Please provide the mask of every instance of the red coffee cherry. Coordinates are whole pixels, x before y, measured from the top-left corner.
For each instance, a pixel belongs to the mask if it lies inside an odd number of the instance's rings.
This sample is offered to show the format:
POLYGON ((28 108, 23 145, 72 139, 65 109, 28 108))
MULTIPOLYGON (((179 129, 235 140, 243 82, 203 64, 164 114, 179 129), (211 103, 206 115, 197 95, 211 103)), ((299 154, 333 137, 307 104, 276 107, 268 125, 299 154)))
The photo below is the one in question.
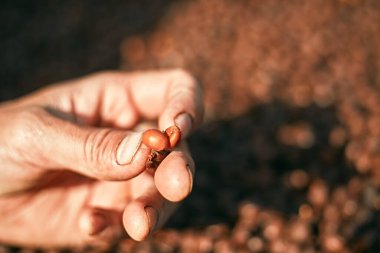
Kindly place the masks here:
POLYGON ((181 132, 179 128, 177 126, 173 125, 165 130, 165 132, 169 139, 170 144, 170 148, 174 148, 179 142, 181 138, 181 132))
POLYGON ((156 129, 149 129, 144 132, 142 137, 142 141, 145 145, 154 150, 159 151, 167 149, 170 147, 170 144, 168 136, 164 133, 156 129))
POLYGON ((156 129, 152 129, 146 130, 143 134, 142 138, 142 142, 147 146, 152 149, 146 163, 146 168, 151 169, 156 169, 159 165, 171 151, 169 150, 173 148, 180 142, 181 136, 181 132, 179 128, 175 125, 168 128, 163 132, 156 129))

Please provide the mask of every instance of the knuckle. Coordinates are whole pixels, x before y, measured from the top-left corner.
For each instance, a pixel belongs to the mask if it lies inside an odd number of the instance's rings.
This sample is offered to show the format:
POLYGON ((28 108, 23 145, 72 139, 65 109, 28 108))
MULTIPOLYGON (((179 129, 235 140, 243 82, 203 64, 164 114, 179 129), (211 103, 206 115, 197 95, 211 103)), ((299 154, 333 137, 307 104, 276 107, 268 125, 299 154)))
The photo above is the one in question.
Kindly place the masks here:
POLYGON ((36 157, 40 157, 43 154, 40 143, 44 136, 44 134, 47 124, 43 119, 43 108, 36 106, 30 106, 26 107, 20 108, 7 112, 6 118, 10 120, 1 128, 1 135, 4 136, 3 144, 9 148, 13 157, 18 160, 32 162, 36 157))
POLYGON ((105 70, 107 71, 101 71, 91 74, 83 79, 85 81, 81 83, 83 84, 84 83, 90 85, 98 84, 103 85, 107 85, 115 83, 115 82, 121 78, 122 74, 123 73, 115 71, 111 71, 105 70))
POLYGON ((41 114, 43 110, 42 108, 35 106, 32 107, 24 108, 18 111, 11 116, 12 120, 10 124, 10 132, 11 132, 10 136, 12 139, 13 144, 20 147, 24 147, 33 146, 36 140, 43 136, 44 129, 46 122, 42 119, 43 117, 41 114))
POLYGON ((126 78, 128 75, 127 73, 119 71, 103 71, 96 73, 93 78, 101 85, 103 85, 105 87, 109 88, 119 87, 125 85, 126 79, 126 78))
POLYGON ((93 76, 94 78, 106 80, 112 79, 120 75, 120 73, 116 71, 107 70, 96 72, 93 76))
POLYGON ((172 70, 172 74, 175 78, 185 82, 192 87, 196 86, 197 83, 195 77, 187 70, 180 68, 172 70))

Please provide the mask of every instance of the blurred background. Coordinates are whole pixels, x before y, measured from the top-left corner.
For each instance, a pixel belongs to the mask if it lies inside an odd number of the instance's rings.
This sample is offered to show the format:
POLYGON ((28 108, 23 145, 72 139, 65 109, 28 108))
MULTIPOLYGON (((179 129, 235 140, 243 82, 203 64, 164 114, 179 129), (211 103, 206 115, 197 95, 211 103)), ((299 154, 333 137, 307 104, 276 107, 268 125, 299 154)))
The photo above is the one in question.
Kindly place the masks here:
MULTIPOLYGON (((329 252, 380 252, 380 1, 374 0, 289 0, 235 0, 120 0, 14 1, 6 0, 0 2, 0 81, 0 100, 12 99, 48 84, 106 69, 138 70, 182 67, 192 72, 202 84, 205 92, 206 117, 204 125, 189 138, 190 147, 197 166, 197 173, 192 194, 182 205, 163 230, 146 242, 138 243, 128 239, 120 241, 112 247, 111 252, 243 252, 306 253, 329 252)), ((12 248, 0 245, 0 252, 35 252, 31 249, 12 248)), ((98 249, 86 248, 76 252, 94 252, 98 249)))

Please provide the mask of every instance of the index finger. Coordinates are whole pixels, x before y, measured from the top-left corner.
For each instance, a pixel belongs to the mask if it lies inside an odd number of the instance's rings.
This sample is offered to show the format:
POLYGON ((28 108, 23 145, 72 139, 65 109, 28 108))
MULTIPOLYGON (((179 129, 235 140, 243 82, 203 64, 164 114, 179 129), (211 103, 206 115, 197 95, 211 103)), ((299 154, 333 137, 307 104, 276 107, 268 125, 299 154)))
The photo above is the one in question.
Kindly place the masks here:
POLYGON ((147 119, 158 119, 158 125, 160 129, 164 130, 170 126, 175 125, 180 127, 183 136, 187 136, 189 132, 200 124, 203 118, 203 96, 200 86, 193 76, 183 70, 174 70, 164 71, 139 72, 132 73, 129 77, 130 94, 135 107, 139 114, 147 119))

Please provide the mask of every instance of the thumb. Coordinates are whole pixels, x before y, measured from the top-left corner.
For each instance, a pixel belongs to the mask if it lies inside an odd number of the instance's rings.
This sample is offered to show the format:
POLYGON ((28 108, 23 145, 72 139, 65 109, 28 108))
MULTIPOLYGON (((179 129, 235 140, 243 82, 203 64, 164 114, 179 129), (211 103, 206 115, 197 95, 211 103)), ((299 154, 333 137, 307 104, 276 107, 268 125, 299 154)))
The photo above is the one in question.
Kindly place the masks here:
POLYGON ((39 133, 38 138, 31 141, 32 149, 38 150, 39 154, 35 156, 35 163, 48 169, 69 169, 84 175, 95 178, 107 180, 122 180, 129 179, 139 174, 145 170, 145 164, 150 150, 146 146, 141 144, 142 132, 123 131, 109 128, 100 128, 81 126, 54 116, 45 111, 44 116, 38 118, 40 122, 36 125, 39 133))

